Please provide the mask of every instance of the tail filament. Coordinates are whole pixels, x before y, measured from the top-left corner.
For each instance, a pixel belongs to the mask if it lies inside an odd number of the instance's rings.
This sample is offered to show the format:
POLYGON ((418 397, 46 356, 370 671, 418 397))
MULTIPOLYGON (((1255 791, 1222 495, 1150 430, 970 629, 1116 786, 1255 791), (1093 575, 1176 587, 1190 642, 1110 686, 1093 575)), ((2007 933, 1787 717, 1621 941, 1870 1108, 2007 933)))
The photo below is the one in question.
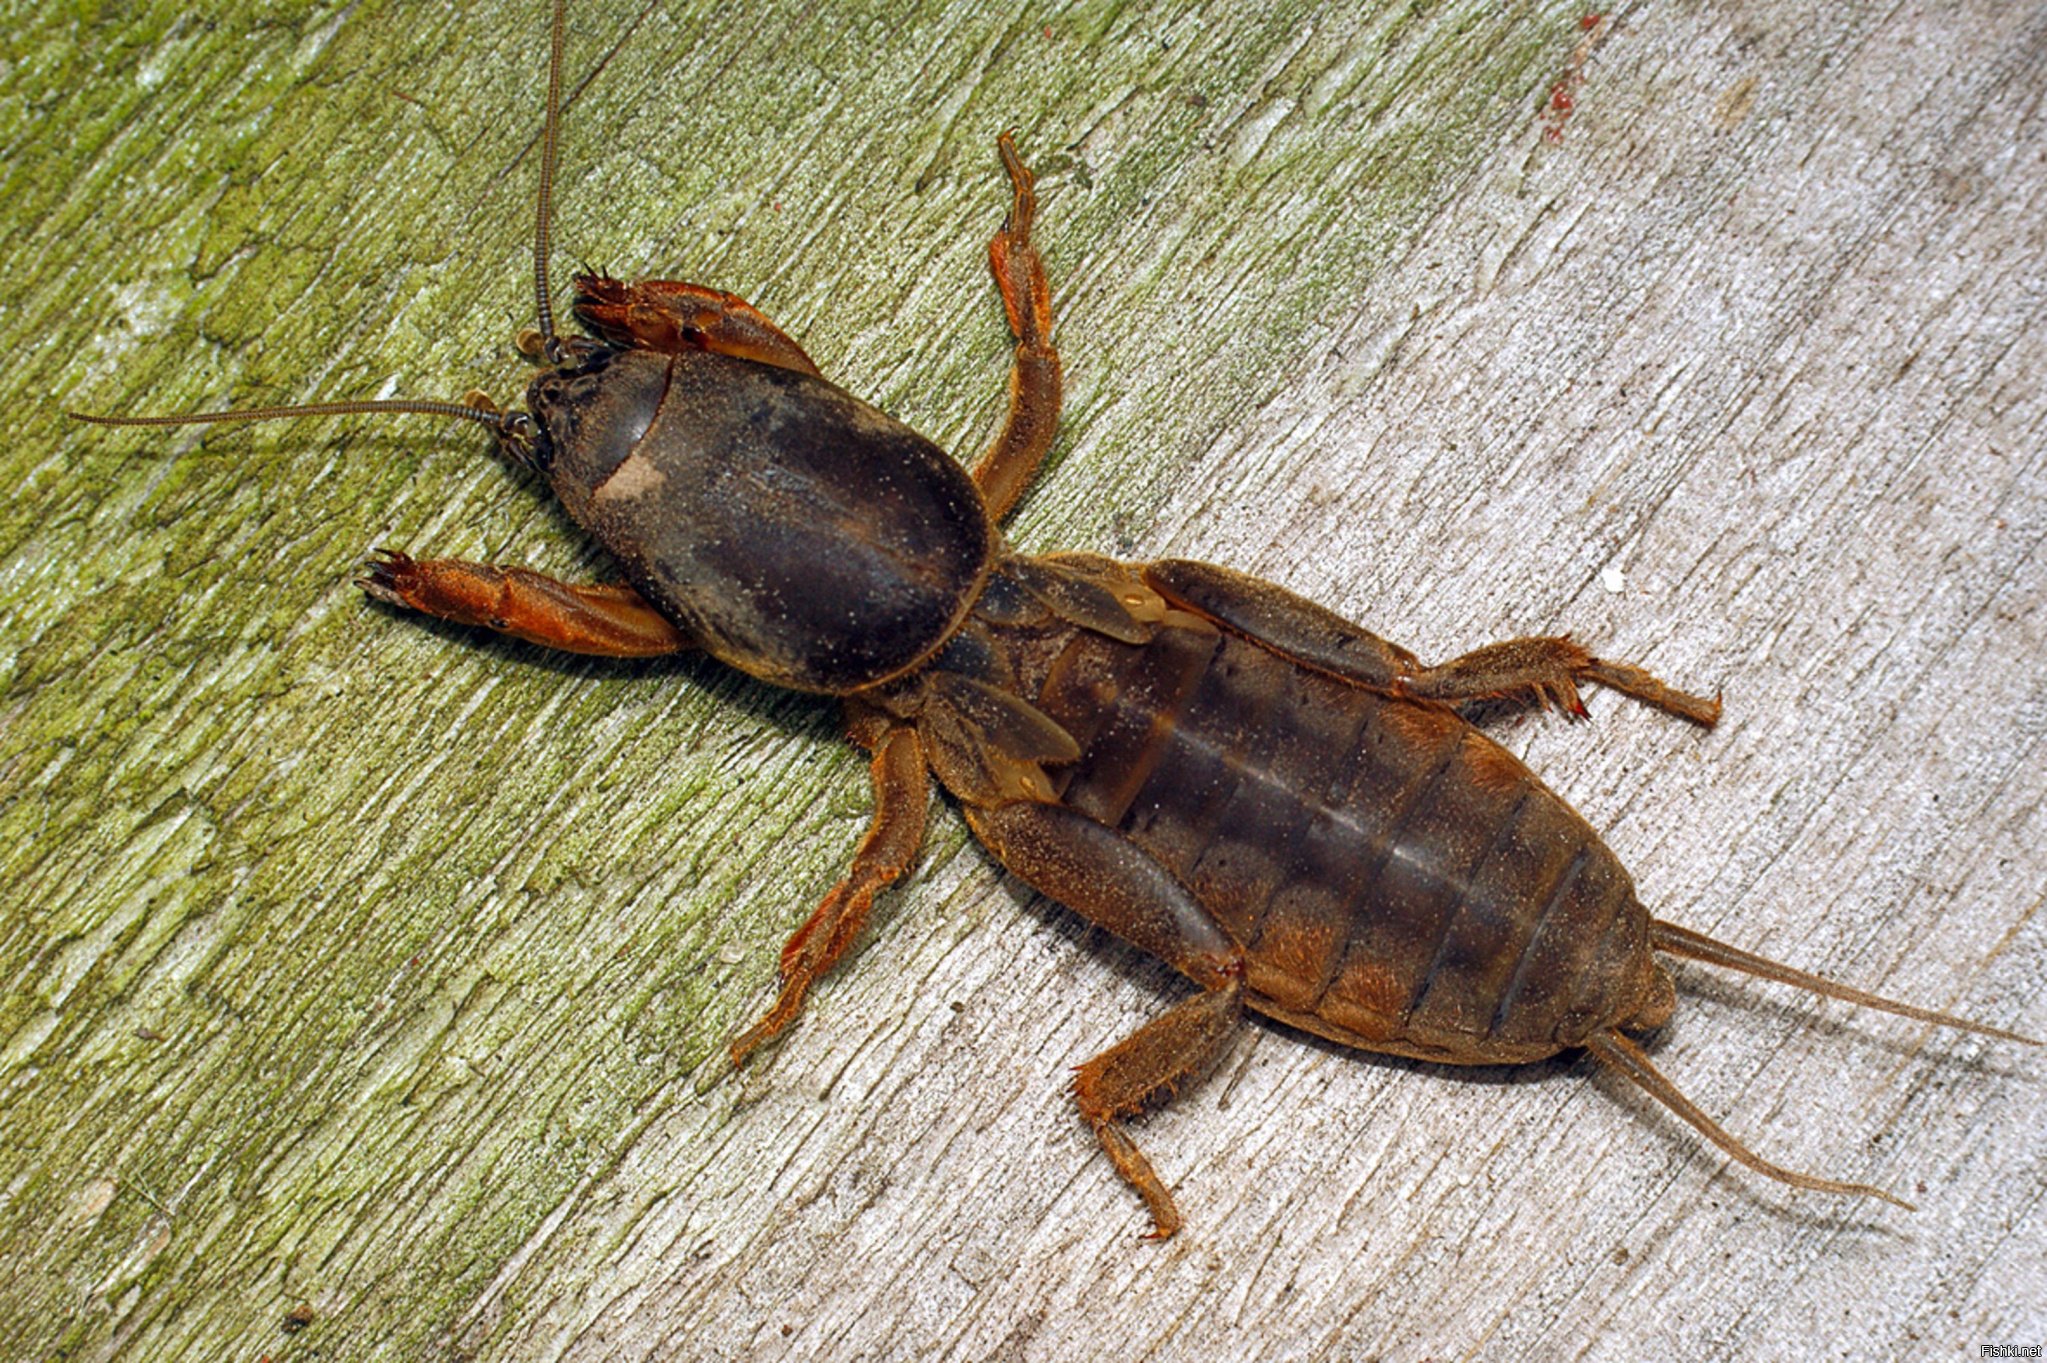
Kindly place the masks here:
POLYGON ((1914 1205, 1871 1185, 1828 1179, 1792 1171, 1760 1158, 1692 1103, 1655 1067, 1641 1047, 1616 1030, 1587 1038, 1586 1048, 1604 1064, 1618 1072, 1694 1128, 1725 1153, 1748 1168, 1771 1179, 1798 1188, 1850 1195, 1873 1197, 1908 1210, 1915 1210, 1914 1205))
MULTIPOLYGON (((1704 1113, 1654 1066, 1643 1049, 1615 1028, 1586 1039, 1585 1046, 1601 1063, 1626 1078, 1742 1165, 1773 1180, 1797 1188, 1871 1197, 1911 1210, 1912 1204, 1871 1185, 1818 1177, 1789 1170, 1761 1158, 1704 1113)), ((2041 1045, 2038 1039, 1879 996, 1779 963, 1661 920, 1652 920, 1652 945, 1659 951, 1808 990, 1814 993, 1921 1021, 2029 1045, 2041 1045)))
POLYGON ((2041 1045, 2038 1040, 2007 1030, 1885 998, 1736 948, 1688 929, 1660 920, 1652 920, 1652 943, 1656 950, 1801 988, 1811 992, 1917 1020, 2028 1045, 2041 1045))

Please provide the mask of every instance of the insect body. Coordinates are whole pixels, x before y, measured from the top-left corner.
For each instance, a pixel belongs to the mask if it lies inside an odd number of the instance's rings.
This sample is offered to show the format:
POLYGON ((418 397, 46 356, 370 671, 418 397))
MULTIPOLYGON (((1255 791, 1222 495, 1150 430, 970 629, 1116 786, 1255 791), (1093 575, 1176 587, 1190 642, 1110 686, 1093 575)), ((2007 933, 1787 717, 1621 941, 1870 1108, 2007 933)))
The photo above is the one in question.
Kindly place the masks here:
MULTIPOLYGON (((1197 992, 1078 1070, 1074 1098, 1117 1169, 1146 1199, 1158 1237, 1181 1225, 1173 1200, 1122 1124, 1205 1067, 1249 1009, 1344 1044, 1446 1063, 1497 1065, 1586 1047, 1751 1168, 1793 1185, 1895 1199, 1875 1188, 1789 1172, 1756 1157, 1682 1097, 1624 1033, 1661 1026, 1675 998, 1656 951, 1693 957, 1922 1019, 2012 1036, 1800 973, 1649 917, 1619 862, 1584 820, 1458 712, 1476 700, 1537 700, 1580 713, 1578 686, 1592 681, 1708 727, 1720 706, 1559 638, 1513 639, 1434 666, 1282 588, 1209 564, 1018 554, 997 530, 1051 445, 1061 393, 1048 281, 1031 239, 1037 207, 1032 179, 1007 135, 997 141, 1013 197, 989 254, 1015 343, 1008 422, 971 472, 912 431, 825 380, 799 346, 742 299, 694 284, 576 277, 575 310, 589 337, 556 333, 547 284, 548 192, 543 188, 536 255, 539 370, 521 412, 481 404, 351 403, 174 418, 95 419, 124 425, 399 409, 456 416, 490 425, 507 456, 543 474, 564 506, 620 563, 626 584, 565 584, 525 570, 386 552, 361 581, 375 598, 584 654, 644 656, 698 648, 771 684, 842 698, 852 739, 871 753, 876 814, 852 867, 785 947, 779 998, 733 1046, 736 1063, 781 1031, 859 933, 876 892, 906 872, 922 839, 933 778, 959 802, 974 833, 1010 871, 1189 977, 1197 992)), ((543 182, 551 180, 558 122, 562 9, 557 3, 543 182)))

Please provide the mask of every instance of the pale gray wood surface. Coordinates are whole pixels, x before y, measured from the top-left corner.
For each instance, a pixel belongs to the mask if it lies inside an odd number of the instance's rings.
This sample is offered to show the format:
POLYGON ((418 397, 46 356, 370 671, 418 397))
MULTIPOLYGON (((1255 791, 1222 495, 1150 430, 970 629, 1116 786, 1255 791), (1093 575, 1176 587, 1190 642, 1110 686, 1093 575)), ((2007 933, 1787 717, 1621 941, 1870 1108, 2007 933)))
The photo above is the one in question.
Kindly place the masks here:
MULTIPOLYGON (((603 565, 469 434, 414 421, 174 435, 80 431, 58 406, 131 409, 520 386, 542 6, 147 6, 98 19, 11 6, 0 68, 8 494, 0 523, 0 1324, 21 1358, 1944 1358, 2047 1337, 2047 1064, 2040 1055, 1685 969, 1659 1063, 1769 1158, 1898 1190, 1918 1213, 1787 1191, 1746 1174, 1585 1062, 1463 1074, 1362 1058, 1251 1026, 1211 1079, 1138 1128, 1190 1223, 1161 1247, 1068 1104, 1066 1069, 1156 1015, 1183 986, 998 874, 942 808, 921 870, 775 1053, 735 1081, 720 1047, 767 1000, 775 954, 865 827, 866 784, 829 711, 696 665, 565 663, 368 608, 346 578, 377 543, 595 574, 603 565)), ((1070 389, 1065 439, 1012 529, 1023 546, 1202 556, 1271 575, 1437 658, 1505 634, 1563 629, 1728 703, 1711 735, 1599 694, 1590 725, 1532 716, 1497 731, 1611 837, 1656 913, 1856 984, 2042 1034, 2047 658, 2047 9, 1979 0, 1928 8, 1779 3, 1627 7, 1589 35, 1564 5, 986 7, 578 6, 560 225, 564 259, 717 283, 759 302, 845 384, 964 452, 997 418, 1005 343, 980 253, 1003 203, 991 139, 1012 125, 1041 179, 1070 389), (1540 111, 1571 69, 1569 121, 1540 111)))

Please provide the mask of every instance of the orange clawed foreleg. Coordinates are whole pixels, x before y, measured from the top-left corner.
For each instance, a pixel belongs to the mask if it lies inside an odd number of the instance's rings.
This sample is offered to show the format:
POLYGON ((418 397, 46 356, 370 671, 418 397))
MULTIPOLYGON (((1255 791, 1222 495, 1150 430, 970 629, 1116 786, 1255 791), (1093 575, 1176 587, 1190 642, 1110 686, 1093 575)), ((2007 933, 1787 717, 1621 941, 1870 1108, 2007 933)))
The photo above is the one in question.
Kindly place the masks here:
POLYGON ((614 345, 671 353, 695 350, 733 356, 817 376, 819 370, 800 347, 757 308, 731 293, 679 281, 647 281, 631 284, 599 275, 586 274, 575 277, 575 317, 614 345))
POLYGON ((576 653, 618 657, 651 657, 680 651, 690 646, 687 638, 629 585, 619 584, 569 584, 523 568, 497 566, 452 559, 417 560, 401 552, 386 549, 368 563, 358 584, 375 599, 453 622, 486 628, 543 646, 576 653))

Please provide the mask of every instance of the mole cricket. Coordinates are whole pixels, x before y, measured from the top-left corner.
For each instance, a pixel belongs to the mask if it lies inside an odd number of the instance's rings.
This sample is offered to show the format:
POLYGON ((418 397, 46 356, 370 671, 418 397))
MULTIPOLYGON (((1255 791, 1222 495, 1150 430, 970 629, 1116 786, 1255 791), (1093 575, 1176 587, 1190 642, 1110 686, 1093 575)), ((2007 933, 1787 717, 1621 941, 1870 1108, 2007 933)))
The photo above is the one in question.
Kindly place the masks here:
POLYGON ((1009 207, 987 250, 1014 347, 1006 422, 971 468, 822 376, 801 347, 752 304, 712 286, 576 274, 571 311, 587 335, 557 329, 549 274, 552 187, 559 143, 565 3, 555 0, 534 246, 535 325, 519 346, 539 366, 517 411, 471 393, 462 403, 369 399, 155 417, 73 415, 103 426, 143 426, 379 413, 431 414, 486 426, 504 458, 535 473, 621 568, 622 583, 567 583, 526 569, 379 550, 358 582, 377 601, 575 653, 635 659, 697 649, 768 684, 839 699, 850 739, 869 754, 875 812, 849 869, 783 948, 779 996, 730 1048, 736 1066, 795 1021, 810 990, 857 941, 877 892, 905 875, 922 843, 934 780, 1003 868, 1191 980, 1195 992, 1076 1070, 1072 1098, 1117 1171, 1145 1201, 1157 1239, 1181 1227, 1179 1209, 1125 1124, 1205 1071, 1249 1011, 1349 1047, 1453 1065, 1501 1065, 1584 1048, 1749 1169, 1789 1186, 1907 1203, 1880 1188, 1788 1170, 1759 1157, 1686 1098, 1627 1033, 1657 1030, 1672 1016, 1676 993, 1658 954, 1690 958, 1910 1018, 2033 1045, 2032 1039, 1829 981, 1650 916, 1615 856, 1585 820, 1464 715, 1476 703, 1529 703, 1583 716, 1579 687, 1592 682, 1710 730, 1722 707, 1560 636, 1508 639, 1436 664, 1276 585, 1208 563, 1017 551, 999 530, 1054 442, 1063 386, 1049 282, 1033 240, 1040 211, 1032 175, 1009 133, 995 139, 1009 207))

